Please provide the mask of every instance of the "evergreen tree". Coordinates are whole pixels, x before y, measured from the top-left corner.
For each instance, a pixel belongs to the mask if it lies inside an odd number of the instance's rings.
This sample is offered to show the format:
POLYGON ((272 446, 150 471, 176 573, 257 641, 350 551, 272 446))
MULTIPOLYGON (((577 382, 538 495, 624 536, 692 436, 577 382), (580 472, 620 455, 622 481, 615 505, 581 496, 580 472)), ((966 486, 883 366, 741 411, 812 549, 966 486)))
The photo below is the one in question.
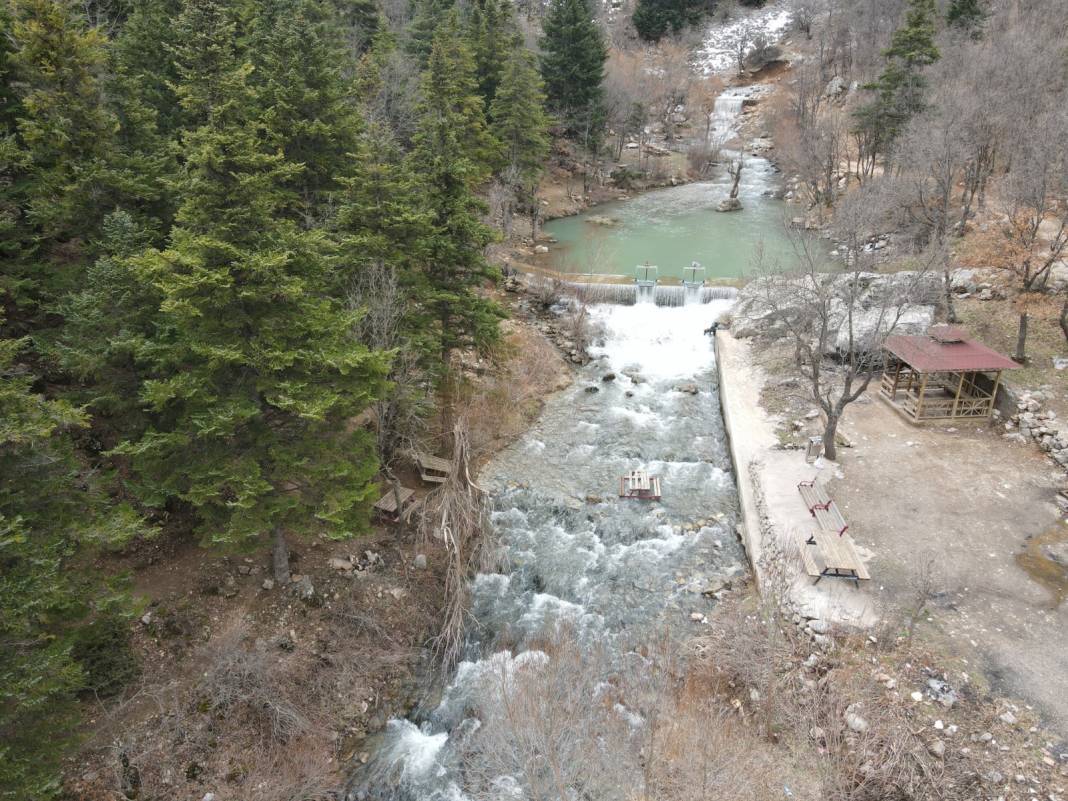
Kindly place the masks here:
POLYGON ((676 34, 686 27, 698 23, 708 4, 697 0, 638 0, 632 19, 636 30, 642 39, 655 42, 670 32, 676 34))
POLYGON ((61 762, 75 742, 78 693, 84 689, 112 690, 115 683, 128 679, 132 659, 126 646, 123 596, 82 565, 72 564, 85 548, 118 545, 145 531, 131 508, 111 506, 75 460, 66 430, 86 425, 85 413, 63 402, 47 400, 33 391, 33 377, 19 360, 27 341, 3 338, 0 342, 0 493, 0 642, 0 795, 7 798, 47 799, 58 792, 61 762))
POLYGON ((260 4, 251 43, 251 50, 256 68, 252 75, 259 104, 263 107, 262 124, 266 127, 268 145, 283 153, 287 162, 304 165, 290 186, 291 195, 287 211, 309 228, 315 227, 325 213, 332 193, 339 189, 339 180, 350 173, 362 123, 356 109, 356 103, 341 74, 347 61, 331 17, 322 18, 309 0, 272 0, 260 4))
POLYGON ((857 112, 858 127, 868 135, 872 152, 884 153, 910 118, 923 109, 923 98, 926 82, 923 69, 938 60, 940 55, 934 40, 936 14, 934 0, 910 0, 904 25, 893 33, 890 46, 884 53, 887 63, 879 78, 864 88, 876 92, 876 98, 857 112))
POLYGON ((423 88, 424 100, 419 110, 424 133, 429 117, 437 117, 439 121, 448 120, 455 128, 456 142, 461 149, 469 171, 467 185, 472 189, 486 180, 500 155, 500 143, 495 140, 488 127, 485 114, 485 104, 478 90, 474 57, 462 33, 456 12, 451 12, 435 38, 427 70, 423 76, 423 88))
POLYGON ((5 91, 9 129, 0 152, 0 169, 5 174, 2 190, 5 262, 0 287, 17 309, 8 321, 11 329, 24 331, 43 322, 44 309, 76 284, 87 242, 101 220, 116 179, 109 171, 109 159, 115 151, 116 118, 102 103, 101 73, 106 63, 105 40, 97 30, 88 29, 70 5, 59 0, 14 0, 11 6, 10 43, 4 66, 14 92, 5 91))
POLYGON ((978 36, 980 28, 986 16, 978 0, 951 0, 946 13, 947 24, 972 36, 978 36))
POLYGON ((521 47, 521 40, 514 16, 514 10, 511 0, 479 0, 472 4, 467 21, 468 39, 474 54, 479 91, 487 106, 494 98, 504 65, 510 55, 517 47, 521 47))
POLYGON ((153 421, 143 435, 120 445, 113 453, 130 460, 141 501, 154 507, 180 500, 196 511, 203 539, 230 547, 250 543, 269 533, 275 538, 278 578, 287 579, 285 532, 320 532, 335 538, 352 536, 366 526, 376 466, 368 436, 346 424, 383 390, 386 359, 355 344, 349 336, 354 317, 329 292, 335 271, 335 248, 320 230, 307 231, 284 214, 291 186, 303 169, 275 149, 258 115, 258 102, 249 80, 250 67, 235 52, 233 19, 215 0, 188 0, 178 24, 186 38, 175 50, 182 82, 176 87, 188 118, 202 121, 183 135, 184 169, 177 188, 182 201, 166 250, 149 249, 131 261, 136 277, 160 294, 158 333, 142 354, 147 375, 139 394, 153 421))
POLYGON ((425 68, 429 60, 435 37, 449 15, 455 4, 454 0, 413 0, 414 14, 404 41, 404 50, 414 58, 421 69, 425 68))
POLYGON ((180 124, 180 107, 173 89, 178 77, 174 60, 175 24, 180 8, 179 0, 144 0, 137 4, 113 43, 112 48, 115 72, 121 76, 127 92, 131 93, 141 104, 154 111, 157 130, 163 138, 174 137, 180 124))
POLYGON ((546 98, 533 54, 521 47, 515 49, 504 65, 500 84, 490 108, 493 133, 504 146, 504 158, 499 172, 505 182, 514 187, 517 195, 532 208, 536 208, 534 193, 550 148, 549 120, 544 109, 546 98))
POLYGON ((543 24, 541 72, 544 78, 549 110, 557 114, 572 133, 581 134, 585 140, 595 144, 599 141, 600 129, 604 121, 602 84, 607 51, 601 34, 594 21, 585 0, 552 0, 543 24))
POLYGON ((459 347, 488 345, 497 339, 497 322, 503 314, 498 306, 479 292, 480 288, 498 275, 484 257, 484 249, 493 239, 492 233, 480 220, 486 208, 473 192, 489 176, 489 167, 495 157, 494 143, 486 128, 481 99, 477 93, 473 58, 459 34, 455 14, 435 38, 423 87, 423 101, 411 158, 412 172, 422 178, 425 204, 431 216, 425 267, 417 292, 429 326, 436 323, 436 336, 443 366, 448 364, 450 352, 459 347))

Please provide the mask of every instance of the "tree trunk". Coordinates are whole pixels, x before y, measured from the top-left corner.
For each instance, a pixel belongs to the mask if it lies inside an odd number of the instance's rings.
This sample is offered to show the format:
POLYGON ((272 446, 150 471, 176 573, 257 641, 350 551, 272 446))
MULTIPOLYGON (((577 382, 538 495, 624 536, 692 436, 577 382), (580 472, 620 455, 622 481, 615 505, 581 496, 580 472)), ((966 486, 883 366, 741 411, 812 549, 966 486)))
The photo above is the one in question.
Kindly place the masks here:
POLYGON ((1026 361, 1026 342, 1028 326, 1028 316, 1026 312, 1022 312, 1019 316, 1019 324, 1016 348, 1014 360, 1021 364, 1026 361))
POLYGON ((1061 329, 1067 341, 1068 341, 1068 299, 1066 299, 1061 310, 1058 321, 1061 329))
POLYGON ((828 460, 835 461, 837 456, 836 447, 836 433, 840 417, 836 414, 828 414, 823 436, 824 455, 828 460))
POLYGON ((273 571, 275 580, 280 587, 290 583, 289 551, 283 528, 276 524, 273 534, 273 571))
POLYGON ((951 272, 947 264, 944 268, 944 287, 947 322, 953 324, 959 322, 958 318, 956 314, 952 288, 951 272))

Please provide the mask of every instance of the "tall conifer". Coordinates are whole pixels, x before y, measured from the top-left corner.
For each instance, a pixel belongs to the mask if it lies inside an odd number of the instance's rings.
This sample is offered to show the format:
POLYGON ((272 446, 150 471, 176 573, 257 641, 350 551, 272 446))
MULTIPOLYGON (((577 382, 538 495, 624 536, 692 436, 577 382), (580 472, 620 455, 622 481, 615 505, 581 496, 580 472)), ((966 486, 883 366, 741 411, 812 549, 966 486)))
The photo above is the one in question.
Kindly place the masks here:
POLYGON ((455 13, 436 37, 423 81, 424 96, 411 159, 413 173, 422 177, 426 205, 431 216, 425 267, 420 295, 430 324, 435 324, 439 347, 444 364, 455 347, 487 345, 496 339, 500 308, 480 292, 480 288, 498 275, 484 257, 484 249, 493 239, 491 230, 480 221, 486 208, 473 192, 487 177, 500 149, 486 127, 482 98, 478 96, 473 57, 460 35, 455 13))
POLYGON ((199 121, 183 135, 184 170, 178 182, 182 202, 166 250, 150 249, 132 261, 137 276, 160 293, 159 335, 143 355, 150 375, 140 392, 153 423, 143 435, 118 447, 114 453, 131 460, 143 502, 156 506, 180 500, 195 510, 204 540, 233 547, 273 534, 280 578, 285 578, 285 533, 319 532, 332 537, 351 537, 366 525, 376 466, 368 436, 346 423, 382 391, 386 359, 355 344, 349 334, 353 318, 329 291, 334 270, 334 248, 321 231, 308 231, 282 213, 303 166, 290 162, 267 141, 246 64, 235 50, 233 22, 224 6, 213 0, 188 0, 179 23, 188 44, 178 46, 179 91, 187 118, 199 121))

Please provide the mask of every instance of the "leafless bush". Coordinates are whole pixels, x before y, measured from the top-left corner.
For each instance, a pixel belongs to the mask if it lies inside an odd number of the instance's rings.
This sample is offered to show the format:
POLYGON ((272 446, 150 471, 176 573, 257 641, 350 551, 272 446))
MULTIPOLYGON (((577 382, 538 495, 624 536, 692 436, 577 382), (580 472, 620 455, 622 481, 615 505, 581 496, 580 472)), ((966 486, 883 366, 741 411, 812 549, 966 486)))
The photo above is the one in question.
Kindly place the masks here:
POLYGON ((378 454, 383 465, 390 467, 398 453, 412 449, 426 437, 428 420, 434 411, 429 389, 429 379, 419 357, 419 349, 413 347, 406 329, 404 318, 408 310, 408 300, 399 283, 396 271, 391 265, 377 263, 359 271, 350 286, 348 300, 350 307, 362 313, 354 332, 354 338, 377 350, 392 351, 394 355, 390 373, 391 391, 374 405, 378 454))
POLYGON ((686 154, 690 175, 695 178, 708 178, 719 157, 719 148, 716 144, 706 141, 694 142, 688 149, 686 154))
POLYGON ((558 386, 562 379, 562 361, 554 346, 544 337, 534 332, 518 331, 507 338, 491 371, 466 385, 459 402, 469 426, 469 439, 473 458, 477 460, 502 443, 519 435, 538 410, 549 389, 558 386))
POLYGON ((703 687, 689 683, 672 647, 666 643, 628 650, 617 660, 600 648, 580 644, 572 633, 564 632, 543 644, 542 650, 518 655, 497 654, 481 688, 478 715, 482 725, 464 742, 465 790, 474 799, 500 798, 502 790, 511 790, 533 801, 553 801, 582 795, 589 798, 701 801, 731 798, 752 801, 782 797, 781 773, 772 769, 772 755, 754 739, 741 720, 703 687), (503 789, 500 776, 512 776, 515 784, 503 789))
POLYGON ((468 609, 469 582, 475 570, 486 567, 495 550, 487 546, 492 530, 488 523, 485 491, 476 485, 470 475, 470 452, 466 420, 460 418, 454 426, 452 466, 446 481, 426 497, 422 510, 420 530, 423 536, 435 538, 441 542, 447 554, 447 564, 441 629, 432 641, 432 646, 444 666, 452 666, 459 656, 465 638, 468 609))
POLYGON ((276 743, 286 743, 295 735, 309 731, 313 725, 303 708, 306 701, 298 700, 297 694, 276 657, 268 656, 265 643, 246 643, 247 633, 242 627, 235 627, 217 636, 205 648, 201 656, 204 671, 196 690, 203 705, 216 714, 241 718, 251 722, 263 736, 276 743))

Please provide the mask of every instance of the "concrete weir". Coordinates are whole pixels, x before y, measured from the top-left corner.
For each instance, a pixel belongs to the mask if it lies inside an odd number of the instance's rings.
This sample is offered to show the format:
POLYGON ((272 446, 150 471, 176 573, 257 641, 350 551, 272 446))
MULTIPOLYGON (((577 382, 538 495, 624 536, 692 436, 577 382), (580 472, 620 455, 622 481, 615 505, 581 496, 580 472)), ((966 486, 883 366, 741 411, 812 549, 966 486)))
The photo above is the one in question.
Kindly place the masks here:
POLYGON ((775 431, 777 421, 765 411, 759 400, 765 381, 764 370, 754 363, 751 344, 722 329, 715 334, 715 349, 720 401, 731 461, 735 472, 740 513, 740 535, 760 590, 767 591, 770 581, 786 582, 786 603, 802 615, 849 627, 868 627, 878 619, 870 591, 842 580, 828 579, 814 585, 802 568, 799 552, 812 521, 796 487, 800 481, 814 480, 824 484, 838 473, 838 465, 821 459, 816 465, 807 464, 801 451, 780 449, 775 431))

